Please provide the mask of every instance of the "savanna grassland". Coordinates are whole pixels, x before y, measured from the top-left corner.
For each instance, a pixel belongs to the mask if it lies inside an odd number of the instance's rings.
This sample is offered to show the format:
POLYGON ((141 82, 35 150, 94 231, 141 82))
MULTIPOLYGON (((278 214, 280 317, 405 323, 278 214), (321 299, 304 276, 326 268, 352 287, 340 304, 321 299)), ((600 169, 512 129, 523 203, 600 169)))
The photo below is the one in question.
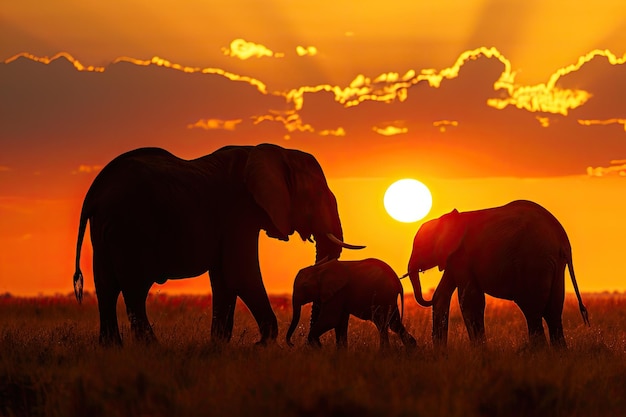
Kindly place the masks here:
POLYGON ((266 347, 254 346, 258 333, 254 320, 242 304, 237 308, 233 338, 229 346, 218 348, 209 343, 211 310, 209 297, 153 295, 148 300, 148 313, 160 343, 149 347, 132 341, 122 301, 117 309, 125 345, 122 349, 103 349, 97 344, 98 318, 95 298, 88 296, 81 306, 70 296, 30 298, 0 297, 0 415, 17 416, 357 416, 617 416, 626 414, 626 294, 582 294, 590 314, 591 328, 584 326, 574 296, 568 293, 563 316, 566 339, 570 348, 565 352, 525 350, 526 330, 522 315, 514 304, 488 298, 486 316, 488 346, 482 350, 469 346, 458 308, 453 300, 448 354, 435 355, 430 339, 430 309, 419 308, 409 294, 406 298, 405 325, 420 343, 417 351, 405 351, 393 334, 391 351, 379 353, 376 329, 372 324, 351 318, 348 350, 336 351, 332 331, 323 337, 324 348, 318 351, 303 346, 308 326, 309 309, 305 309, 292 349, 284 344, 284 335, 292 314, 289 297, 273 297, 273 305, 279 321, 280 335, 277 345, 266 347))

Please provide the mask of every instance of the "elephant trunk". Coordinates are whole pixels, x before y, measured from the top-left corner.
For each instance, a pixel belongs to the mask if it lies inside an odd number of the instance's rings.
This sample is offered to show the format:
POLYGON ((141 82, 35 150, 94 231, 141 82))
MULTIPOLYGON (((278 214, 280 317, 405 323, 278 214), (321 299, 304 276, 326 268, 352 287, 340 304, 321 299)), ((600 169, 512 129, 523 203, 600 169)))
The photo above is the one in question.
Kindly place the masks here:
POLYGON ((425 307, 429 307, 433 305, 433 300, 425 300, 423 297, 420 279, 419 275, 420 271, 416 261, 412 257, 409 263, 408 274, 414 290, 414 296, 416 300, 421 306, 425 307))
POLYGON ((342 247, 332 242, 329 237, 323 234, 315 235, 314 236, 316 247, 316 252, 315 263, 319 263, 320 261, 325 260, 338 259, 342 251, 342 247))
POLYGON ((287 332, 286 337, 286 342, 288 346, 293 347, 293 343, 291 342, 291 338, 299 322, 301 313, 301 303, 297 301, 295 296, 293 300, 293 305, 292 320, 287 332))
POLYGON ((316 255, 315 264, 325 259, 327 260, 338 259, 341 253, 343 248, 350 249, 361 249, 366 246, 348 244, 343 241, 343 233, 338 211, 336 200, 331 191, 327 197, 323 206, 322 214, 317 223, 313 226, 312 230, 316 245, 316 255))

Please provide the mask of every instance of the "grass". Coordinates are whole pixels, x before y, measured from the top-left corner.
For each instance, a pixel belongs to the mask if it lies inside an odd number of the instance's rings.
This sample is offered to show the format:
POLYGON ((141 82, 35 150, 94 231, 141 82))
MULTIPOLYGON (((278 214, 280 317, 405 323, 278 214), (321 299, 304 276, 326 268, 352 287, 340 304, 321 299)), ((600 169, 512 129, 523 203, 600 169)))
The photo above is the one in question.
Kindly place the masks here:
POLYGON ((97 344, 98 320, 96 300, 88 296, 80 307, 71 296, 31 298, 0 297, 0 416, 249 416, 253 415, 284 416, 599 416, 625 415, 626 409, 626 294, 583 294, 593 327, 584 327, 573 296, 568 295, 563 317, 568 350, 563 352, 525 350, 526 328, 521 312, 511 303, 489 298, 486 317, 488 345, 485 349, 470 348, 456 303, 452 307, 448 354, 435 355, 430 339, 430 313, 408 297, 404 324, 417 339, 420 348, 407 352, 393 334, 391 351, 379 353, 377 332, 372 324, 351 318, 348 350, 336 351, 332 331, 323 337, 324 348, 318 351, 303 346, 308 326, 308 309, 304 309, 300 327, 294 336, 295 348, 285 347, 284 335, 292 315, 288 297, 274 297, 272 301, 279 321, 280 335, 277 345, 263 348, 253 345, 258 337, 257 325, 243 305, 237 307, 233 339, 227 347, 218 348, 210 344, 210 297, 154 295, 149 298, 148 313, 160 344, 148 347, 132 341, 122 302, 119 306, 120 323, 125 345, 123 349, 102 349, 97 344))

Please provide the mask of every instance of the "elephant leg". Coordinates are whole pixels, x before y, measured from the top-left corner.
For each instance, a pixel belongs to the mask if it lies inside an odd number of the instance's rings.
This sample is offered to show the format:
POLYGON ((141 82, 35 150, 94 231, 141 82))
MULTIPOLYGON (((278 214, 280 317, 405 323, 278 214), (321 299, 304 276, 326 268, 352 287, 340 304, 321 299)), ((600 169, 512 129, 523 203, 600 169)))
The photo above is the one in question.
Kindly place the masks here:
POLYGON ((212 303, 212 314, 211 341, 215 343, 224 343, 231 340, 234 320, 234 314, 236 303, 237 295, 235 291, 227 286, 223 278, 223 275, 217 272, 211 271, 212 303))
POLYGON ((310 326, 311 328, 316 323, 319 317, 321 306, 319 302, 318 302, 313 301, 311 309, 310 326))
POLYGON ((520 305, 518 304, 523 313, 526 318, 529 336, 529 341, 531 348, 545 347, 547 343, 543 326, 541 313, 535 312, 536 308, 520 305))
POLYGON ((312 324, 307 339, 307 344, 316 347, 321 347, 320 337, 331 329, 336 329, 338 326, 343 314, 340 308, 339 308, 331 302, 320 307, 319 315, 315 323, 312 324))
POLYGON ((100 326, 99 343, 104 346, 122 346, 122 341, 119 330, 116 310, 120 289, 112 274, 105 271, 102 267, 98 256, 94 254, 94 280, 99 312, 100 326))
POLYGON ((562 321, 560 314, 557 316, 551 316, 549 315, 545 317, 548 327, 550 338, 550 342, 552 347, 559 349, 566 349, 567 345, 564 336, 562 321))
MULTIPOLYGON (((217 333, 226 340, 230 339, 232 332, 235 302, 236 296, 239 296, 249 309, 256 321, 261 335, 260 345, 271 341, 275 341, 278 335, 278 324, 263 283, 258 258, 258 248, 259 230, 243 221, 233 233, 233 237, 226 238, 222 248, 223 254, 221 267, 213 285, 221 292, 221 299, 217 303, 224 304, 218 312, 218 321, 222 321, 225 328, 217 333)), ((214 318, 216 313, 214 309, 214 318)))
POLYGON ((564 337, 562 321, 562 313, 565 295, 564 292, 564 281, 563 277, 564 271, 561 271, 560 279, 556 279, 552 287, 549 301, 543 316, 545 318, 549 332, 551 346, 560 349, 566 349, 567 345, 564 337))
POLYGON ((471 342, 475 345, 480 345, 486 342, 484 322, 485 300, 485 295, 477 285, 471 282, 466 285, 458 288, 458 298, 461 311, 468 333, 471 342))
POLYGON ((445 271, 439 284, 433 295, 433 327, 432 336, 434 348, 437 349, 445 348, 447 344, 449 317, 449 313, 451 298, 453 293, 456 288, 456 285, 449 272, 445 271))
POLYGON ((337 348, 342 349, 346 349, 348 344, 347 333, 349 323, 349 319, 350 313, 343 313, 340 318, 338 323, 335 329, 336 342, 337 348))
POLYGON ((273 311, 263 283, 259 280, 248 286, 240 290, 239 295, 250 311, 258 324, 261 337, 259 344, 265 344, 275 341, 278 335, 278 326, 276 317, 273 311))
POLYGON ((157 342, 151 325, 148 319, 146 309, 146 301, 149 290, 152 283, 146 283, 136 287, 124 288, 122 292, 126 306, 127 313, 133 334, 136 340, 148 343, 157 342))
POLYGON ((417 343, 413 336, 408 332, 402 323, 400 319, 400 315, 398 310, 396 306, 393 312, 389 325, 390 330, 397 334, 400 338, 404 346, 408 348, 412 348, 417 346, 417 343))
POLYGON ((379 334, 379 346, 381 351, 389 349, 389 337, 388 332, 391 313, 390 311, 392 307, 390 306, 378 305, 380 306, 373 307, 372 316, 372 320, 376 326, 378 330, 379 334))

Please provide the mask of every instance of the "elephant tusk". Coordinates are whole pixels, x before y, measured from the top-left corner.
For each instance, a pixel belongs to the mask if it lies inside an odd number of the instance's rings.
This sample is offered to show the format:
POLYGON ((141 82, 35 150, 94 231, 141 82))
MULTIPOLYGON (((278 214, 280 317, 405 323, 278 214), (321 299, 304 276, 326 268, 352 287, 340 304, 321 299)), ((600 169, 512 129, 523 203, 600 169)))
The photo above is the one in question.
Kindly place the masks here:
POLYGON ((314 241, 311 237, 310 235, 306 240, 308 240, 310 243, 314 243, 314 241))
POLYGON ((418 269, 419 270, 413 271, 409 271, 403 275, 399 277, 399 279, 403 279, 407 277, 413 272, 417 272, 418 274, 424 272, 422 271, 418 269))
POLYGON ((327 237, 334 243, 344 248, 348 249, 352 249, 356 250, 365 248, 367 246, 359 245, 354 245, 348 244, 342 241, 335 236, 331 233, 327 233, 327 237))

